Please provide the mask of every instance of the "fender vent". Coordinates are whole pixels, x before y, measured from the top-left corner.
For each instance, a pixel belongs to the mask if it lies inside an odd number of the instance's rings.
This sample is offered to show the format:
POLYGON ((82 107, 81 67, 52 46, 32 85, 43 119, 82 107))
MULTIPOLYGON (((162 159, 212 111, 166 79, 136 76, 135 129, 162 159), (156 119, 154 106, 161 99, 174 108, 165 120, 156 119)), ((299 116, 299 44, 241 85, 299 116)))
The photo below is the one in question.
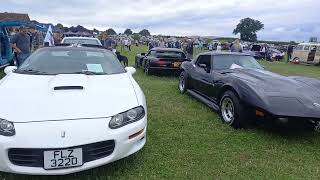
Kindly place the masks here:
POLYGON ((58 86, 53 88, 55 89, 53 90, 82 90, 85 88, 82 86, 58 86))

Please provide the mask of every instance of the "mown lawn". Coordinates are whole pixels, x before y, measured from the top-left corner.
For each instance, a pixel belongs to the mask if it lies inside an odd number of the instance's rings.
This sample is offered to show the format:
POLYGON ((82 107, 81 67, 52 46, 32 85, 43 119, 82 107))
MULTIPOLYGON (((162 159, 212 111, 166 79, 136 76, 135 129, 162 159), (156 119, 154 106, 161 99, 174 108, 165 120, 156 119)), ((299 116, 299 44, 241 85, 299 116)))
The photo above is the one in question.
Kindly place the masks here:
MULTIPOLYGON (((108 165, 84 172, 63 176, 48 177, 13 175, 4 173, 0 174, 0 179, 79 179, 84 180, 97 179, 320 179, 320 134, 316 132, 301 132, 289 131, 283 132, 267 130, 262 128, 256 128, 244 130, 235 130, 222 124, 217 114, 201 103, 186 95, 180 95, 177 89, 178 78, 170 76, 145 76, 142 71, 138 69, 135 78, 142 88, 147 98, 148 108, 148 130, 147 143, 143 150, 132 156, 108 165)), ((315 77, 320 76, 320 67, 312 67, 279 63, 272 63, 260 62, 272 71, 287 75, 303 75, 315 77)), ((145 51, 145 47, 134 47, 132 52, 122 52, 130 58, 130 65, 134 64, 134 54, 145 51)))

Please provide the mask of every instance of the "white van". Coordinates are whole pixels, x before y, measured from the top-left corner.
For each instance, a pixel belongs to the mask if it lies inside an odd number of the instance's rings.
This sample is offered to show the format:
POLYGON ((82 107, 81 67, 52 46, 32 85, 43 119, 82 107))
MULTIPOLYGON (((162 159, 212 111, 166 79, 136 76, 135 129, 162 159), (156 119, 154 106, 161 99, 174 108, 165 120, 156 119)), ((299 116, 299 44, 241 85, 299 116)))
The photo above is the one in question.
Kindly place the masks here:
POLYGON ((298 46, 297 45, 293 51, 291 61, 298 61, 301 63, 316 64, 320 64, 320 43, 300 43, 298 46))

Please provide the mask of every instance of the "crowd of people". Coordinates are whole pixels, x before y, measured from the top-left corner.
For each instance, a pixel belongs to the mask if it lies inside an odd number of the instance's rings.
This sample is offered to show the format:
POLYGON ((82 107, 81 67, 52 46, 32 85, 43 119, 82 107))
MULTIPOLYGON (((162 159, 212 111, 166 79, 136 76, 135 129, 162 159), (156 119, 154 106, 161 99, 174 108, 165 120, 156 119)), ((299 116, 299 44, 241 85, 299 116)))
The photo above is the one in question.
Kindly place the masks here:
MULTIPOLYGON (((24 62, 25 60, 31 53, 33 51, 44 45, 44 33, 36 30, 33 28, 21 27, 16 31, 12 32, 11 45, 13 49, 14 53, 15 64, 18 66, 24 62)), ((151 40, 147 42, 149 50, 153 48, 159 47, 164 48, 173 48, 182 49, 186 54, 188 58, 192 59, 194 54, 194 47, 202 49, 204 45, 200 42, 195 43, 193 39, 186 38, 180 39, 159 39, 151 40)), ((139 46, 141 42, 133 39, 129 36, 109 36, 106 34, 102 34, 99 38, 103 46, 106 48, 115 50, 120 44, 121 50, 126 50, 131 51, 132 44, 139 46)), ((240 53, 244 51, 244 47, 239 39, 237 39, 229 44, 227 48, 232 52, 240 52, 240 53)), ((216 42, 207 44, 206 49, 211 50, 220 51, 226 49, 220 42, 216 42)), ((58 32, 53 34, 54 43, 59 44, 64 36, 58 32)), ((260 53, 267 55, 268 45, 263 45, 260 53)), ((288 55, 289 60, 293 51, 293 46, 289 46, 287 51, 288 55)), ((125 59, 118 54, 117 54, 120 58, 125 59)))

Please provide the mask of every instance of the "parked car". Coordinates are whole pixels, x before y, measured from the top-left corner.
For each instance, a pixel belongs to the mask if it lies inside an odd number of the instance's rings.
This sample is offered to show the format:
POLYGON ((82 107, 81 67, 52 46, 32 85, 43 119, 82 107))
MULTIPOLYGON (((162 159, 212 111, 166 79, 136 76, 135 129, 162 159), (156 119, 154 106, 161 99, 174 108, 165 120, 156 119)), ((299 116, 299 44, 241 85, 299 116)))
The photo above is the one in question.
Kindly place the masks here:
POLYGON ((174 48, 152 48, 147 54, 143 53, 136 55, 135 60, 135 65, 137 68, 140 67, 144 69, 145 74, 149 74, 158 72, 163 71, 173 71, 175 72, 180 71, 180 67, 183 61, 190 61, 182 50, 174 48))
POLYGON ((84 44, 95 45, 102 46, 102 44, 99 39, 95 38, 87 37, 65 37, 61 42, 61 44, 81 44, 79 45, 84 44))
POLYGON ((265 59, 266 57, 266 60, 270 61, 272 60, 271 53, 269 49, 271 48, 267 46, 266 50, 265 50, 266 52, 264 53, 262 52, 263 44, 253 44, 252 46, 251 44, 250 51, 244 51, 244 52, 253 56, 254 58, 259 59, 265 59))
POLYGON ((288 77, 279 75, 265 70, 252 56, 241 53, 219 52, 210 52, 201 54, 191 62, 184 62, 182 65, 182 71, 179 81, 179 89, 181 93, 187 92, 213 109, 219 112, 223 122, 235 128, 246 127, 252 120, 261 119, 265 121, 271 121, 276 120, 284 123, 289 122, 306 122, 313 127, 317 127, 320 120, 320 101, 319 94, 320 80, 312 78, 300 77, 288 77))
POLYGON ((2 104, 0 114, 0 171, 23 174, 42 175, 61 175, 85 170, 106 164, 128 156, 138 151, 145 145, 147 125, 147 109, 145 95, 131 75, 136 71, 133 67, 124 68, 116 58, 111 51, 102 48, 80 47, 48 47, 37 50, 18 68, 10 66, 5 68, 6 75, 0 82, 0 98, 2 104))
POLYGON ((270 46, 269 51, 270 55, 272 60, 279 61, 283 59, 285 55, 285 53, 278 50, 274 48, 271 48, 270 46))
POLYGON ((301 63, 316 64, 320 64, 320 43, 300 43, 299 45, 295 47, 293 52, 292 54, 292 58, 290 61, 293 63, 297 63, 297 62, 301 63))

